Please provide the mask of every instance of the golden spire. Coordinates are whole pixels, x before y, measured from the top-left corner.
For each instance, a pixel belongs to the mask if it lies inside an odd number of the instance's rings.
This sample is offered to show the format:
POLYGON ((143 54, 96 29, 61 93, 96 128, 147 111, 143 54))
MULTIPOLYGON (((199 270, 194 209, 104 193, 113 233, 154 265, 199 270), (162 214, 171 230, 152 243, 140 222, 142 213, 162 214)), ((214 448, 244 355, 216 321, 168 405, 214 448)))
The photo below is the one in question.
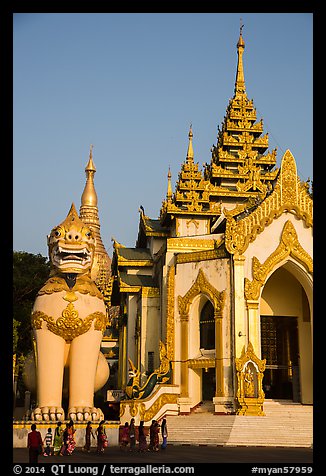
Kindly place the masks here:
POLYGON ((244 26, 242 22, 242 19, 240 19, 240 34, 239 39, 237 45, 238 56, 238 60, 236 78, 235 89, 234 91, 236 96, 245 94, 245 83, 243 66, 243 62, 242 58, 245 46, 245 44, 242 35, 242 30, 244 26))
POLYGON ((192 162, 194 158, 194 155, 192 143, 193 134, 192 129, 192 123, 190 126, 189 135, 188 133, 189 141, 187 153, 187 162, 189 162, 189 158, 192 162))
POLYGON ((95 166, 93 162, 93 155, 92 153, 93 145, 90 146, 89 160, 86 166, 85 170, 86 174, 86 179, 87 177, 86 183, 81 199, 81 206, 97 206, 97 196, 94 185, 94 175, 96 171, 95 166))
POLYGON ((167 196, 167 201, 170 202, 172 201, 172 194, 173 196, 171 181, 171 173, 170 168, 169 166, 168 175, 168 183, 167 196))
POLYGON ((95 235, 96 244, 95 249, 95 257, 91 272, 92 278, 101 289, 105 285, 99 281, 108 281, 111 273, 110 271, 111 261, 106 251, 101 237, 97 203, 97 196, 94 184, 94 176, 96 169, 94 164, 92 151, 93 149, 93 145, 90 146, 89 160, 85 168, 86 176, 86 184, 81 198, 80 215, 80 219, 92 229, 95 235))

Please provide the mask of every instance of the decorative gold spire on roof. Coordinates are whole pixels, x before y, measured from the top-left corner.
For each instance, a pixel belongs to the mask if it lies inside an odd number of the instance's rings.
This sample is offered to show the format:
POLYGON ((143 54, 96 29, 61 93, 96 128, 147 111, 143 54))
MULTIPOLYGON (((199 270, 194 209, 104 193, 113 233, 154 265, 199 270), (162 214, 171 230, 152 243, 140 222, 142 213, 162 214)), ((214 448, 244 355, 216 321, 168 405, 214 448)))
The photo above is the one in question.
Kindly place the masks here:
POLYGON ((93 279, 102 291, 106 289, 111 275, 111 260, 108 255, 103 244, 100 231, 100 223, 98 214, 97 199, 94 183, 94 177, 96 170, 93 160, 93 145, 90 146, 89 160, 85 168, 86 176, 86 184, 81 198, 80 217, 84 223, 91 227, 95 235, 96 242, 95 247, 95 257, 93 266, 91 272, 93 279))
POLYGON ((87 179, 83 194, 82 193, 81 202, 82 206, 97 206, 97 196, 94 185, 94 176, 96 169, 93 160, 93 156, 92 152, 93 148, 93 145, 90 146, 89 160, 85 168, 86 175, 87 179))
POLYGON ((167 194, 166 199, 167 197, 168 202, 171 202, 173 193, 172 189, 171 180, 171 173, 170 168, 169 166, 168 175, 168 183, 167 194))
POLYGON ((234 91, 236 96, 240 94, 245 94, 245 82, 244 75, 243 62, 242 58, 245 46, 245 44, 242 35, 242 31, 244 24, 243 26, 242 21, 240 18, 240 34, 239 39, 237 44, 238 58, 237 71, 236 76, 235 91, 234 91))
POLYGON ((192 161, 193 161, 194 157, 193 147, 192 142, 193 134, 192 129, 192 125, 191 123, 189 133, 188 135, 189 141, 187 153, 187 157, 186 158, 187 162, 192 161))

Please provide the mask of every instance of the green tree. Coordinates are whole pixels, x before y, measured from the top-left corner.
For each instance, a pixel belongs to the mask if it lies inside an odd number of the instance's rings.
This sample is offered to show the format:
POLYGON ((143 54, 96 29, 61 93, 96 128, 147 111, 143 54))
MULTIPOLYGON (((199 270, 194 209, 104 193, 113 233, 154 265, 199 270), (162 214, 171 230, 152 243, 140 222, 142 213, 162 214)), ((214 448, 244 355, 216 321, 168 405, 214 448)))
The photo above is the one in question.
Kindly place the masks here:
POLYGON ((49 276, 50 270, 50 264, 48 259, 39 254, 36 255, 21 251, 14 251, 13 256, 13 347, 13 351, 19 358, 24 357, 32 350, 31 327, 31 312, 37 293, 49 276))

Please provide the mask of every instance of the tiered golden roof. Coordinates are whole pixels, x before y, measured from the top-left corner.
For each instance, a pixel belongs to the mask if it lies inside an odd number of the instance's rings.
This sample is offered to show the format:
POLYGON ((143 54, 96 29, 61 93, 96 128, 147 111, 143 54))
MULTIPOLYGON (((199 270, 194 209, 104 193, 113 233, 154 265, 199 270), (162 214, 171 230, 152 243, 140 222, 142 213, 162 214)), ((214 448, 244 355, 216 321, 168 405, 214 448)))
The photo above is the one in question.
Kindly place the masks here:
POLYGON ((194 135, 190 127, 188 150, 186 160, 182 165, 174 195, 172 191, 170 169, 168 175, 168 189, 166 198, 162 203, 160 218, 162 225, 168 225, 168 216, 183 214, 218 216, 226 205, 228 209, 255 200, 261 201, 271 189, 280 169, 275 168, 276 162, 276 147, 272 152, 268 151, 268 133, 263 134, 263 120, 257 121, 257 114, 252 100, 247 97, 244 75, 243 56, 245 45, 242 35, 242 26, 237 46, 238 58, 234 94, 233 98, 229 102, 221 129, 218 128, 217 144, 212 147, 211 163, 205 165, 203 174, 198 168, 198 163, 194 163, 194 155, 192 141, 194 135))
POLYGON ((193 136, 192 127, 190 127, 188 138, 189 139, 186 159, 181 167, 174 195, 172 194, 171 179, 171 174, 169 169, 168 178, 168 189, 166 199, 163 201, 161 211, 161 219, 163 223, 167 216, 171 214, 212 215, 216 215, 220 210, 219 206, 215 207, 210 204, 209 195, 210 184, 208 180, 204 180, 203 174, 198 168, 198 163, 194 163, 194 155, 192 142, 193 136))
POLYGON ((204 176, 211 183, 210 196, 215 200, 223 200, 225 196, 237 202, 258 196, 261 200, 266 194, 277 175, 278 169, 272 170, 276 163, 276 148, 271 153, 267 152, 268 146, 268 134, 263 135, 263 121, 256 122, 257 116, 253 101, 247 98, 242 57, 245 45, 240 29, 240 36, 237 44, 238 58, 234 95, 228 105, 222 128, 218 130, 217 143, 211 150, 212 154, 211 163, 205 167, 204 176))

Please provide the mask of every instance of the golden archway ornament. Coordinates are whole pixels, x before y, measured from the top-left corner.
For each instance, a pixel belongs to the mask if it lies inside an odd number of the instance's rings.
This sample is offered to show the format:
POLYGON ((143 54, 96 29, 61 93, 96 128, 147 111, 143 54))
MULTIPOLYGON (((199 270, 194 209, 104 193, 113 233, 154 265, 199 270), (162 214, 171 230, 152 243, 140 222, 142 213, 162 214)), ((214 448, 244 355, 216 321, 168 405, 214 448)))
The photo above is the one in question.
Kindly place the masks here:
POLYGON ((263 405, 265 397, 262 386, 262 382, 267 359, 259 359, 255 353, 253 346, 249 340, 248 346, 246 351, 244 345, 242 352, 241 357, 235 359, 237 378, 237 415, 264 416, 263 405))
POLYGON ((286 212, 294 214, 298 219, 303 221, 308 228, 313 226, 313 201, 307 190, 307 183, 301 182, 297 174, 296 162, 290 150, 287 150, 283 156, 279 174, 272 193, 268 196, 257 206, 252 208, 248 207, 247 212, 242 218, 241 215, 244 211, 243 204, 230 211, 223 210, 226 217, 225 246, 229 253, 237 255, 242 255, 259 234, 276 219, 286 212))
POLYGON ((291 221, 288 220, 284 225, 279 245, 275 250, 266 260, 263 264, 254 256, 252 260, 252 270, 253 280, 251 281, 247 278, 245 278, 245 296, 247 300, 258 300, 260 295, 260 291, 270 273, 273 271, 278 264, 286 259, 290 256, 302 264, 308 272, 312 274, 313 270, 313 262, 312 258, 303 248, 299 243, 297 234, 294 226, 291 221))
POLYGON ((178 296, 178 307, 181 319, 188 320, 189 314, 190 306, 193 300, 197 295, 202 294, 206 295, 213 305, 214 309, 214 315, 215 319, 223 317, 223 310, 225 299, 225 291, 218 291, 215 287, 210 284, 201 268, 197 277, 195 282, 184 296, 178 296))

